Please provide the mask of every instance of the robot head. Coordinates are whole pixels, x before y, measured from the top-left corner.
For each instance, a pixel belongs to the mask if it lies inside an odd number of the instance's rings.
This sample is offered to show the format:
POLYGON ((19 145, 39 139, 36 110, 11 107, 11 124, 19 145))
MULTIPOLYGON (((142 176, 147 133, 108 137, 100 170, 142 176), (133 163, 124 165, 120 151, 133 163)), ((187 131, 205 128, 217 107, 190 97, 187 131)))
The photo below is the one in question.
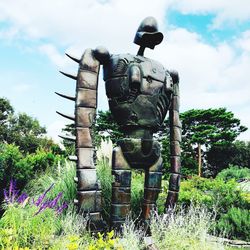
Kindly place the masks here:
POLYGON ((134 43, 141 46, 151 48, 149 49, 154 49, 155 46, 161 43, 163 39, 163 35, 162 33, 158 31, 158 27, 156 19, 153 17, 146 17, 141 23, 137 31, 134 39, 134 43))

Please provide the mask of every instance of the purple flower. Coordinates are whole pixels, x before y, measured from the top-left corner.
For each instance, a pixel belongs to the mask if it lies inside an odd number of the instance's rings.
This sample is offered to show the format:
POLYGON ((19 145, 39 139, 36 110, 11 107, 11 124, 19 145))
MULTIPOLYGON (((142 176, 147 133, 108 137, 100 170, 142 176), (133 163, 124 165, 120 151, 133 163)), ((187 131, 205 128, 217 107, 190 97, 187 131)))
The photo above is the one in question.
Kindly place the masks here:
POLYGON ((23 193, 17 198, 17 202, 19 203, 23 203, 28 197, 29 196, 25 193, 23 193))
POLYGON ((37 200, 34 204, 37 206, 41 206, 40 205, 44 199, 47 193, 51 190, 54 185, 54 182, 43 194, 39 196, 37 200))
POLYGON ((62 197, 63 193, 61 192, 51 201, 50 202, 49 207, 52 208, 54 208, 57 204, 60 198, 62 197))
POLYGON ((62 205, 58 207, 56 211, 58 213, 56 214, 60 214, 64 211, 63 210, 67 208, 68 206, 67 202, 64 201, 62 205))
POLYGON ((8 203, 14 203, 18 195, 19 191, 16 187, 16 182, 12 179, 11 178, 8 192, 5 188, 4 191, 4 200, 8 203))
POLYGON ((49 202, 51 201, 46 201, 40 205, 39 210, 33 215, 37 215, 47 208, 48 208, 49 202))

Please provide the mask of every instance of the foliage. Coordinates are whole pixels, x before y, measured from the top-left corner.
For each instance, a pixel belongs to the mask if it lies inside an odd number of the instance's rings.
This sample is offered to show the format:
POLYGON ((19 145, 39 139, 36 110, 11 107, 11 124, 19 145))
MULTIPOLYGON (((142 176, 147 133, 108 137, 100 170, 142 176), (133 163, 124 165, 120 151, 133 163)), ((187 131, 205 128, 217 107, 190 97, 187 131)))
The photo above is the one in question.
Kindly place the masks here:
POLYGON ((103 208, 104 218, 108 219, 109 217, 111 206, 111 199, 112 187, 113 177, 111 173, 111 167, 109 164, 107 159, 103 157, 103 158, 98 160, 97 167, 97 176, 100 182, 104 204, 103 208))
POLYGON ((0 243, 2 248, 9 248, 11 249, 15 247, 31 247, 33 246, 38 247, 49 246, 53 240, 53 236, 56 231, 59 224, 59 219, 53 211, 47 208, 43 213, 40 213, 35 216, 34 215, 37 211, 37 207, 30 205, 23 206, 23 205, 10 204, 4 214, 0 220, 0 243))
POLYGON ((250 168, 250 142, 238 141, 235 142, 230 144, 213 145, 209 150, 207 153, 206 160, 208 164, 208 169, 212 174, 214 176, 222 170, 229 167, 231 165, 235 165, 241 167, 246 167, 250 168))
POLYGON ((206 156, 206 152, 214 145, 228 145, 233 142, 240 133, 245 131, 248 129, 241 125, 239 119, 235 118, 232 112, 228 111, 224 108, 212 109, 204 109, 206 110, 198 109, 193 109, 180 114, 180 117, 182 121, 182 136, 183 140, 182 147, 185 152, 190 152, 190 144, 193 149, 197 149, 198 144, 203 145, 203 155, 206 156))
POLYGON ((16 179, 18 189, 22 189, 28 182, 34 178, 35 174, 45 170, 47 168, 53 168, 56 166, 57 162, 61 160, 61 156, 55 155, 49 151, 40 150, 35 153, 25 155, 21 152, 17 146, 10 144, 0 144, 0 202, 3 197, 3 191, 10 183, 11 179, 16 179))
POLYGON ((53 189, 46 195, 50 199, 54 199, 60 191, 63 193, 64 200, 68 203, 72 203, 72 202, 76 196, 76 186, 74 182, 75 172, 75 164, 70 162, 66 161, 62 166, 60 162, 52 168, 47 168, 45 172, 42 172, 36 175, 36 177, 28 183, 28 184, 25 188, 25 190, 28 194, 33 196, 37 196, 45 190, 46 190, 54 183, 53 189))
POLYGON ((104 139, 105 137, 109 137, 114 144, 116 144, 118 140, 122 138, 123 137, 123 133, 119 130, 119 127, 117 123, 115 122, 113 117, 110 111, 98 111, 97 117, 96 119, 96 123, 94 127, 94 136, 96 141, 96 145, 99 145, 101 141, 101 139, 104 139))
POLYGON ((0 98, 0 141, 5 141, 6 139, 7 133, 6 133, 8 126, 8 121, 11 116, 14 112, 13 108, 10 103, 6 98, 0 98))
POLYGON ((212 214, 204 207, 196 207, 192 206, 187 210, 182 208, 176 213, 169 213, 165 215, 159 216, 154 217, 152 221, 151 226, 152 237, 155 243, 156 248, 161 250, 179 250, 190 249, 195 250, 204 249, 225 249, 222 245, 210 241, 207 235, 210 227, 211 227, 214 220, 213 214, 212 214))
POLYGON ((247 128, 241 125, 239 119, 235 118, 233 113, 229 111, 226 111, 226 108, 210 109, 212 108, 204 110, 200 109, 194 109, 187 111, 181 114, 180 117, 182 121, 182 133, 184 141, 188 140, 192 144, 200 143, 208 147, 215 143, 219 143, 230 142, 234 141, 239 134, 247 130, 247 128))
POLYGON ((250 215, 249 210, 232 207, 233 208, 230 208, 228 212, 222 215, 218 222, 216 224, 216 229, 218 234, 223 234, 230 238, 235 239, 241 239, 246 241, 250 241, 250 215))
POLYGON ((229 165, 229 168, 222 170, 216 177, 216 178, 220 178, 224 180, 225 181, 229 181, 229 180, 234 178, 235 180, 246 179, 250 179, 250 169, 248 168, 241 168, 237 166, 229 165))
POLYGON ((19 192, 13 180, 11 180, 8 190, 4 190, 5 199, 4 203, 5 211, 0 221, 0 244, 1 248, 6 248, 35 247, 50 247, 54 235, 60 226, 59 216, 67 207, 67 203, 63 202, 60 206, 59 201, 62 197, 62 192, 58 193, 56 197, 51 200, 46 197, 53 187, 52 185, 38 197, 30 199, 26 193, 19 194, 19 192))
MULTIPOLYGON (((66 139, 63 139, 62 142, 66 152, 66 155, 75 155, 75 143, 66 139)), ((76 136, 75 124, 73 123, 69 123, 71 124, 66 124, 64 128, 62 130, 63 135, 71 137, 69 136, 76 136)))
MULTIPOLYGON (((9 185, 11 177, 12 178, 17 179, 16 175, 20 174, 21 170, 17 168, 17 164, 23 157, 22 153, 19 150, 19 148, 13 145, 4 144, 0 144, 0 182, 1 190, 8 185, 9 185)), ((24 174, 27 178, 26 174, 28 171, 28 175, 30 173, 28 167, 24 174)))
POLYGON ((97 235, 97 239, 87 247, 87 250, 109 250, 114 249, 121 250, 125 249, 120 245, 118 243, 119 239, 118 238, 114 238, 114 232, 113 230, 110 232, 108 232, 106 237, 105 238, 104 234, 98 233, 97 235))
POLYGON ((227 182, 225 182, 221 179, 208 179, 196 177, 186 181, 182 181, 179 199, 180 203, 188 205, 192 202, 195 204, 202 204, 206 205, 208 209, 212 210, 216 208, 218 214, 225 213, 233 206, 245 209, 249 208, 250 204, 246 201, 242 192, 235 180, 230 180, 227 182))
POLYGON ((48 151, 51 147, 55 148, 56 144, 54 144, 52 140, 45 137, 46 131, 45 127, 41 126, 38 120, 24 113, 15 114, 13 108, 8 100, 4 98, 0 98, 0 138, 1 142, 10 144, 14 144, 19 147, 20 151, 25 154, 30 153, 36 153, 37 149, 42 148, 48 151))
MULTIPOLYGON (((230 207, 237 206, 243 209, 248 209, 248 204, 245 198, 237 187, 237 183, 233 180, 226 183, 221 179, 212 180, 201 178, 195 178, 181 183, 180 201, 184 203, 182 207, 177 209, 174 214, 169 213, 167 216, 157 215, 152 219, 152 236, 155 242, 156 246, 160 249, 224 249, 223 244, 211 242, 209 237, 207 237, 207 232, 213 231, 214 219, 222 218, 222 214, 228 213, 230 207), (202 201, 207 208, 205 209, 199 205, 202 201), (213 213, 215 206, 217 208, 215 216, 213 213), (204 199, 200 196, 207 195, 204 199), (193 201, 194 207, 190 202, 193 201), (200 191, 199 195, 195 194, 200 191)), ((94 237, 86 230, 87 218, 77 214, 73 207, 69 206, 65 213, 58 215, 49 206, 35 216, 34 215, 40 209, 30 203, 23 204, 12 206, 8 205, 6 212, 13 207, 17 209, 21 209, 26 211, 18 211, 18 216, 14 216, 19 224, 21 225, 20 230, 33 230, 31 235, 32 241, 26 237, 27 241, 10 241, 14 236, 23 239, 20 234, 17 236, 12 233, 14 226, 3 227, 5 231, 0 231, 0 244, 7 244, 10 249, 14 248, 16 243, 17 247, 39 248, 43 237, 43 246, 52 249, 129 249, 145 249, 145 244, 142 240, 146 233, 141 229, 135 226, 134 222, 130 218, 124 225, 122 234, 116 233, 114 236, 112 232, 110 236, 101 235, 94 237), (33 222, 39 224, 41 231, 38 230, 25 219, 45 215, 41 220, 33 222), (41 235, 48 222, 49 226, 45 236, 41 235), (20 216, 27 211, 28 215, 20 216), (41 241, 36 240, 38 237, 41 241)), ((45 201, 53 201, 62 191, 65 198, 73 200, 75 194, 75 185, 73 179, 75 172, 74 164, 67 164, 59 165, 53 172, 51 168, 45 171, 44 175, 40 174, 30 183, 26 189, 30 195, 36 194, 29 200, 36 202, 46 194, 47 199, 44 198, 40 204, 50 204, 45 201), (51 186, 51 182, 55 183, 48 192, 43 192, 51 186), (74 188, 74 192, 70 191, 72 186, 74 188)), ((110 204, 112 175, 109 161, 105 158, 98 158, 98 175, 101 181, 103 195, 109 198, 104 201, 110 204)), ((132 196, 132 201, 134 212, 137 216, 140 211, 140 203, 143 196, 143 176, 138 172, 133 173, 132 196), (133 185, 137 187, 133 191, 133 185)), ((165 190, 161 195, 162 201, 165 202, 166 196, 165 190)), ((164 181, 164 191, 167 186, 164 181)), ((2 222, 0 218, 0 228, 2 222)), ((163 206, 163 202, 159 205, 163 206)))
MULTIPOLYGON (((181 184, 181 188, 179 198, 179 204, 181 204, 185 207, 189 207, 192 203, 195 207, 196 206, 204 205, 212 214, 213 211, 216 215, 216 221, 218 221, 229 212, 231 208, 238 208, 242 210, 250 210, 250 200, 248 195, 239 188, 238 183, 236 183, 234 179, 224 182, 222 178, 210 179, 195 177, 190 180, 183 181, 181 184)), ((245 234, 241 233, 240 237, 246 239, 247 235, 247 231, 245 234)), ((164 202, 159 204, 160 208, 164 206, 164 202)), ((217 230, 217 233, 222 233, 222 230, 217 230)), ((165 197, 167 195, 163 193, 160 198, 163 196, 165 197)), ((229 228, 234 225, 228 225, 229 228)), ((238 237, 237 233, 234 237, 238 237)))

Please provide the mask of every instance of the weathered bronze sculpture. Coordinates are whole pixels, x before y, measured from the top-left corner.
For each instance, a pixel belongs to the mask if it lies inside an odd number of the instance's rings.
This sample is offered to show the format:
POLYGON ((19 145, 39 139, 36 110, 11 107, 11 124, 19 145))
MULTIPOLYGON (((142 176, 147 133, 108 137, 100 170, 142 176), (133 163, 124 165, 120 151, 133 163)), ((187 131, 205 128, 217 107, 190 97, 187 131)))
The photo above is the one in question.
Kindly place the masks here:
POLYGON ((70 158, 77 162, 77 183, 78 197, 76 202, 80 210, 89 214, 90 218, 94 225, 101 221, 101 191, 97 180, 94 159, 94 148, 91 130, 95 119, 97 104, 97 91, 99 68, 103 64, 104 78, 109 105, 112 114, 124 135, 124 139, 119 142, 117 147, 113 150, 112 169, 114 180, 112 187, 111 225, 115 227, 123 223, 130 210, 131 169, 143 169, 145 173, 145 185, 142 212, 142 217, 146 222, 149 218, 151 211, 155 208, 158 195, 161 190, 162 162, 159 143, 153 139, 153 134, 157 132, 162 124, 169 109, 170 128, 171 173, 168 195, 166 201, 166 210, 175 206, 178 196, 180 177, 180 156, 181 124, 179 120, 179 82, 178 73, 168 71, 159 63, 143 56, 145 48, 153 48, 163 40, 163 34, 158 31, 156 20, 152 17, 147 17, 142 22, 137 31, 134 41, 140 47, 137 55, 124 54, 112 55, 103 47, 99 47, 95 50, 87 49, 80 60, 67 55, 79 64, 78 76, 74 76, 61 72, 65 75, 76 80, 76 98, 56 93, 61 96, 75 101, 75 117, 58 113, 65 117, 74 120, 76 129, 76 138, 68 138, 76 141, 76 156, 70 158))

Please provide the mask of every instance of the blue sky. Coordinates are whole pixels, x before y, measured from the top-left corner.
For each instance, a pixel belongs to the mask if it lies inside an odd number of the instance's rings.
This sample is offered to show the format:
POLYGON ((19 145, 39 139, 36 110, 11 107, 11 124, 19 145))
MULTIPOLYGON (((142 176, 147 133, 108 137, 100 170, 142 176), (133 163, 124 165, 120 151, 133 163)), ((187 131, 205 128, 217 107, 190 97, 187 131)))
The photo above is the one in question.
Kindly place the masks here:
MULTIPOLYGON (((7 97, 18 112, 25 112, 37 118, 48 130, 50 136, 57 140, 56 136, 67 121, 55 114, 56 109, 67 113, 73 113, 74 105, 68 101, 61 99, 54 94, 55 91, 73 95, 75 90, 75 82, 60 75, 59 69, 70 73, 77 73, 77 65, 65 57, 63 52, 68 52, 75 56, 80 57, 84 50, 89 47, 94 48, 99 45, 105 45, 111 53, 136 53, 138 48, 133 42, 135 32, 142 19, 150 15, 156 17, 159 23, 159 28, 165 35, 164 42, 152 50, 146 50, 145 55, 161 62, 169 69, 176 69, 180 73, 181 103, 181 112, 193 108, 225 107, 241 119, 242 124, 250 128, 249 108, 250 104, 250 86, 249 82, 250 58, 250 1, 246 0, 202 0, 159 0, 154 2, 145 0, 131 1, 116 0, 112 1, 76 0, 33 1, 25 0, 0 0, 0 54, 1 96, 7 97)), ((108 108, 103 82, 100 75, 98 107, 104 110, 108 108)), ((249 140, 250 131, 241 135, 240 139, 249 140)))

